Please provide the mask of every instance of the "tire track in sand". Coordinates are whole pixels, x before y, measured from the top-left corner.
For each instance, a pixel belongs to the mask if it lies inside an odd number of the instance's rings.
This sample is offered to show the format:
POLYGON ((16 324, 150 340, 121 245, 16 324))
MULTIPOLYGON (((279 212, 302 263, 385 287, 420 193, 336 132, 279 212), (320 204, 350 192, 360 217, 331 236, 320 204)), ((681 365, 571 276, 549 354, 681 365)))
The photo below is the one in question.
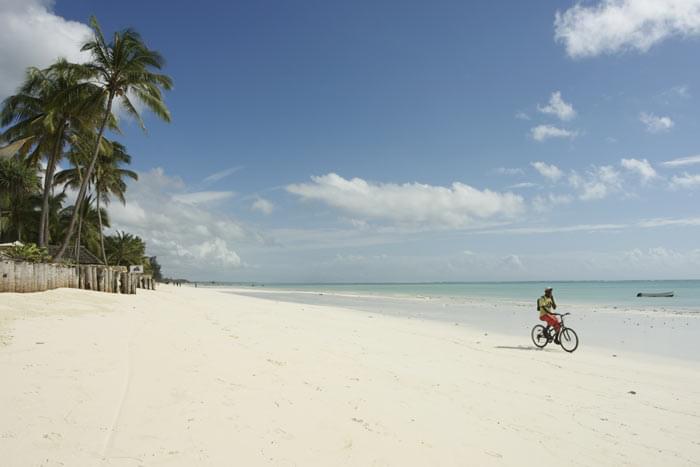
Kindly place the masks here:
POLYGON ((129 394, 132 381, 133 367, 133 346, 134 342, 144 325, 143 324, 132 332, 125 350, 126 358, 126 366, 125 377, 123 381, 121 397, 105 439, 102 448, 100 456, 100 465, 103 465, 111 457, 107 455, 113 446, 116 431, 120 423, 127 398, 129 394))

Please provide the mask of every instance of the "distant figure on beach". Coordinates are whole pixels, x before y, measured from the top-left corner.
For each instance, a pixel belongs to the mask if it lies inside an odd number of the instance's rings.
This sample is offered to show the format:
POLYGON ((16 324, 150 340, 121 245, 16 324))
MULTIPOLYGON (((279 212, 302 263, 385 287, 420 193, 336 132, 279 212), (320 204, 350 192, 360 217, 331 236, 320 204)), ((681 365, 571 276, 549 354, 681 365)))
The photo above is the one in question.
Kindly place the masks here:
POLYGON ((553 327, 558 333, 560 326, 560 322, 557 316, 553 315, 551 312, 557 308, 553 295, 553 290, 550 286, 544 289, 544 295, 537 300, 537 307, 540 315, 539 319, 546 322, 548 325, 553 327))

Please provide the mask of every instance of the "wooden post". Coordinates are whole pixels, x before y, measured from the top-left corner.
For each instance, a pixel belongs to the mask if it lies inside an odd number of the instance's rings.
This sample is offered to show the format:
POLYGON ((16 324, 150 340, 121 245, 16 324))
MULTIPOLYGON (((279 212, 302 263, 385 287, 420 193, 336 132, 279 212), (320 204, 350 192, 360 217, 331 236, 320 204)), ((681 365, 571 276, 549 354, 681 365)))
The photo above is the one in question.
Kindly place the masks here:
POLYGON ((28 285, 27 283, 28 288, 27 292, 34 292, 38 290, 38 265, 34 263, 27 263, 28 271, 28 285))
POLYGON ((15 275, 14 273, 15 283, 15 292, 21 293, 25 292, 25 289, 23 281, 24 277, 24 263, 19 262, 15 262, 14 265, 15 275))
POLYGON ((0 262, 0 292, 15 292, 15 271, 14 262, 4 260, 0 262))
POLYGON ((39 263, 41 264, 38 264, 40 271, 40 285, 39 289, 40 291, 44 291, 48 290, 48 264, 44 263, 39 263))

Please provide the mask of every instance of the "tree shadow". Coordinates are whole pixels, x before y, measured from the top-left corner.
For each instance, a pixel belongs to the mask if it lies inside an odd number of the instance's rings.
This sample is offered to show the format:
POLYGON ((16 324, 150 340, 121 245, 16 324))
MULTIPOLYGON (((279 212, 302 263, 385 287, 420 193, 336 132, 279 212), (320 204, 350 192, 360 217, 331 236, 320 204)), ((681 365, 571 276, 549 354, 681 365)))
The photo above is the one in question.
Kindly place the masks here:
POLYGON ((494 348, 499 349, 513 350, 534 351, 548 352, 552 350, 551 349, 539 348, 532 346, 526 346, 523 345, 519 346, 494 346, 494 348))

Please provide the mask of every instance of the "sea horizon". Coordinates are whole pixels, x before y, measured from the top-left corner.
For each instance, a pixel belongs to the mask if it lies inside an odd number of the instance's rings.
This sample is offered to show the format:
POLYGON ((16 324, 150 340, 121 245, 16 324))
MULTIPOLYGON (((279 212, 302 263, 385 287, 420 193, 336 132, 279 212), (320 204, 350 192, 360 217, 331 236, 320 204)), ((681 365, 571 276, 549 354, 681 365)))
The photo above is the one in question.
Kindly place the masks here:
POLYGON ((582 305, 596 305, 608 308, 617 308, 651 310, 662 308, 669 311, 700 311, 700 280, 695 279, 673 280, 665 280, 533 281, 454 282, 370 283, 320 283, 226 282, 196 282, 204 286, 227 287, 255 290, 265 289, 285 293, 319 293, 362 296, 361 295, 411 298, 497 300, 521 304, 533 303, 542 293, 545 287, 550 286, 554 288, 555 297, 560 304, 582 305), (639 292, 646 293, 673 292, 674 297, 636 297, 639 292))

